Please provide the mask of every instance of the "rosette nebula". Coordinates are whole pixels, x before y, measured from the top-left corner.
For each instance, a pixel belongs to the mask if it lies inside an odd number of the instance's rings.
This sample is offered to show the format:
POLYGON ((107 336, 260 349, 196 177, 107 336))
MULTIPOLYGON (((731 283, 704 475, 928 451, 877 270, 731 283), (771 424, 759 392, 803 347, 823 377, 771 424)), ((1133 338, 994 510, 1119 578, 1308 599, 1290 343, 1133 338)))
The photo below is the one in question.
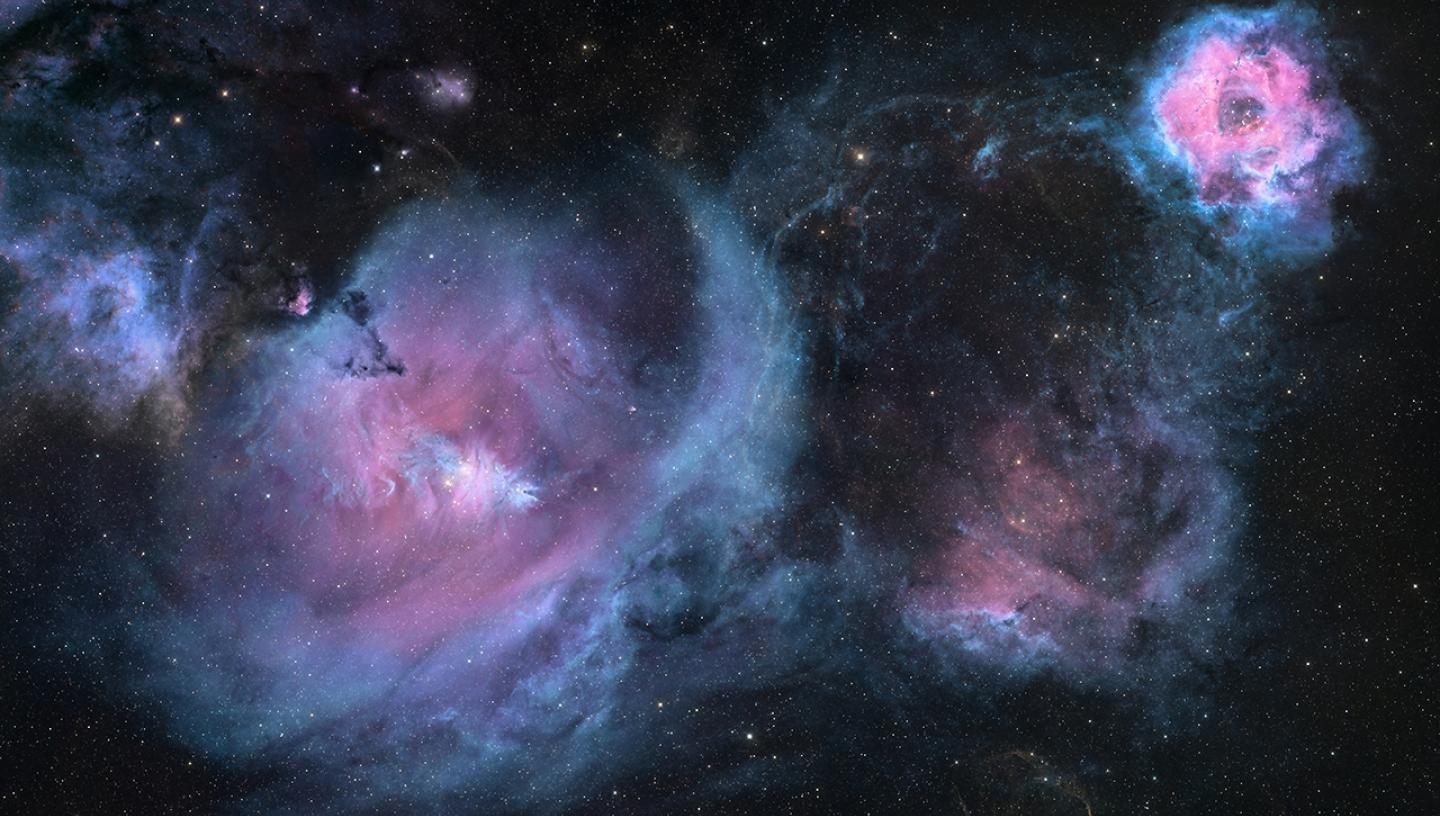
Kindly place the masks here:
POLYGON ((1220 10, 1199 16, 1168 37, 1147 87, 1147 103, 1164 157, 1184 168, 1200 205, 1207 208, 1228 207, 1248 215, 1255 228, 1278 234, 1272 242, 1328 245, 1330 201, 1338 190, 1362 178, 1366 143, 1355 118, 1335 87, 1315 13, 1301 8, 1282 6, 1258 11, 1220 10), (1302 237, 1282 237, 1287 231, 1304 233, 1302 237))
POLYGON ((1435 796, 1432 457, 1434 196, 1440 161, 1430 114, 1440 28, 1423 8, 1118 4, 694 3, 385 4, 155 0, 7 4, 0 19, 0 604, 10 641, 0 678, 0 812, 299 816, 765 814, 1400 814, 1440 812, 1435 796))

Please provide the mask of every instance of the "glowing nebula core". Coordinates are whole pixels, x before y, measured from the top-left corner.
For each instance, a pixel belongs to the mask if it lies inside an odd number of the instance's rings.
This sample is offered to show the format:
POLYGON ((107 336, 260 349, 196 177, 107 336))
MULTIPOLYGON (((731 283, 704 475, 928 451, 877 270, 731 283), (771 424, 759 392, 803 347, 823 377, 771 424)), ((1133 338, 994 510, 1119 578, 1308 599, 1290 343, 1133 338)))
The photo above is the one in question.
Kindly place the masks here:
MULTIPOLYGON (((451 203, 414 208, 376 239, 358 263, 352 287, 309 315, 291 314, 285 332, 257 340, 214 390, 204 418, 183 442, 195 451, 177 476, 176 514, 193 533, 172 566, 174 617, 162 620, 146 637, 169 653, 217 655, 251 679, 244 691, 221 685, 185 713, 181 726, 220 753, 244 755, 286 744, 324 756, 355 749, 369 734, 335 735, 341 719, 367 712, 399 729, 472 735, 483 754, 497 733, 537 725, 532 697, 592 677, 603 686, 606 672, 574 673, 569 664, 603 645, 589 630, 602 607, 584 587, 601 563, 614 565, 623 533, 656 495, 652 460, 669 440, 674 395, 636 382, 638 349, 613 330, 613 305, 589 296, 599 249, 537 227, 488 217, 480 205, 451 203), (242 712, 239 725, 216 726, 225 709, 242 712)), ((187 671, 165 670, 154 681, 163 691, 192 682, 187 671)))

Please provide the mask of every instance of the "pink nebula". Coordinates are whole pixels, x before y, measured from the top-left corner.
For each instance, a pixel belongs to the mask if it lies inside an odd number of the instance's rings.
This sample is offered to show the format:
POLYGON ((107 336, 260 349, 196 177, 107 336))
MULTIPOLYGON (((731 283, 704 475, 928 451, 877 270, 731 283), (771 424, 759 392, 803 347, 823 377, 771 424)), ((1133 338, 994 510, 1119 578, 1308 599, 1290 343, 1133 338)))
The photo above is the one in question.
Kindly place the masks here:
POLYGON ((1199 38, 1161 86, 1154 110, 1162 134, 1172 152, 1186 163, 1204 204, 1288 203, 1329 193, 1323 158, 1336 140, 1349 137, 1350 122, 1335 102, 1317 91, 1315 80, 1316 68, 1275 38, 1242 29, 1239 33, 1223 29, 1199 38))
POLYGON ((397 654, 427 649, 458 628, 480 626, 535 588, 554 582, 598 552, 636 502, 648 437, 632 407, 642 400, 621 376, 611 344, 592 319, 527 284, 519 272, 508 270, 447 284, 449 261, 412 269, 358 317, 333 310, 265 362, 267 385, 242 409, 208 430, 206 448, 222 453, 209 458, 220 526, 210 555, 196 570, 232 581, 249 574, 235 590, 244 600, 263 590, 302 604, 305 613, 290 615, 281 640, 343 642, 397 654), (232 562, 237 552, 266 553, 252 575, 232 562))
POLYGON ((1226 493, 1223 480, 1211 464, 1188 452, 1189 443, 1136 413, 1115 427, 1099 430, 1078 428, 1047 410, 1039 409, 999 419, 980 435, 975 466, 964 476, 947 480, 937 490, 937 512, 951 530, 944 545, 921 565, 909 600, 911 621, 929 635, 941 634, 966 651, 1020 664, 1028 660, 1071 666, 1100 666, 1119 656, 1131 642, 1138 620, 1190 602, 1214 566, 1226 493))
POLYGON ((290 314, 299 317, 308 315, 313 305, 314 294, 308 283, 302 281, 296 288, 294 292, 283 301, 282 308, 290 314))

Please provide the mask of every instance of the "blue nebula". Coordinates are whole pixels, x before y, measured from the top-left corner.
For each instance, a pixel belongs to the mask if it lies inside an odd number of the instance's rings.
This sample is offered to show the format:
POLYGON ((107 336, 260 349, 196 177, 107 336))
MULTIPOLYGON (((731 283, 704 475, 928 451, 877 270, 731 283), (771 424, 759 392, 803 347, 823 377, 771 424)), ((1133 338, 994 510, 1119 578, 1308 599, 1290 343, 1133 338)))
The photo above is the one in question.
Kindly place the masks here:
POLYGON ((196 536, 179 548, 130 631, 148 664, 133 687, 163 704, 186 744, 237 767, 308 768, 256 794, 271 809, 311 788, 356 809, 461 798, 512 811, 585 794, 647 757, 623 749, 662 726, 665 700, 677 706, 708 688, 689 678, 658 687, 648 668, 666 650, 690 651, 685 634, 706 630, 705 660, 734 661, 726 620, 768 609, 777 577, 758 573, 750 584, 731 572, 783 498, 782 481, 793 455, 803 351, 772 271, 717 200, 687 186, 679 191, 695 250, 661 256, 694 265, 693 311, 678 342, 693 348, 694 370, 655 378, 641 364, 648 335, 627 335, 620 313, 637 295, 614 292, 655 271, 677 286, 680 269, 636 270, 597 236, 559 218, 501 216, 474 191, 409 206, 384 226, 357 259, 353 295, 274 336, 255 338, 246 359, 222 382, 183 445, 190 453, 177 476, 173 511, 196 536))

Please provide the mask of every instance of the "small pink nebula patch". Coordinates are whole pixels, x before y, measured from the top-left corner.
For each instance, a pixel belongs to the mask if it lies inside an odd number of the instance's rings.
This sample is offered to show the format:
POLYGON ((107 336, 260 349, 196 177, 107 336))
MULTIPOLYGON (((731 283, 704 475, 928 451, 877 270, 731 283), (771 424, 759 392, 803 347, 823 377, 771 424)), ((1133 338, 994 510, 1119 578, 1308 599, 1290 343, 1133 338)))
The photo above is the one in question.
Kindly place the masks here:
POLYGON ((284 301, 283 306, 284 310, 292 315, 302 317, 308 315, 312 308, 314 295, 308 283, 302 282, 294 293, 284 301))
POLYGON ((1327 90, 1323 68, 1308 48, 1307 20, 1291 21, 1280 10, 1246 15, 1222 14, 1199 23, 1155 88, 1152 109, 1168 152, 1185 163, 1205 205, 1298 205, 1327 200, 1335 188, 1348 179, 1358 147, 1357 129, 1349 110, 1327 90))

